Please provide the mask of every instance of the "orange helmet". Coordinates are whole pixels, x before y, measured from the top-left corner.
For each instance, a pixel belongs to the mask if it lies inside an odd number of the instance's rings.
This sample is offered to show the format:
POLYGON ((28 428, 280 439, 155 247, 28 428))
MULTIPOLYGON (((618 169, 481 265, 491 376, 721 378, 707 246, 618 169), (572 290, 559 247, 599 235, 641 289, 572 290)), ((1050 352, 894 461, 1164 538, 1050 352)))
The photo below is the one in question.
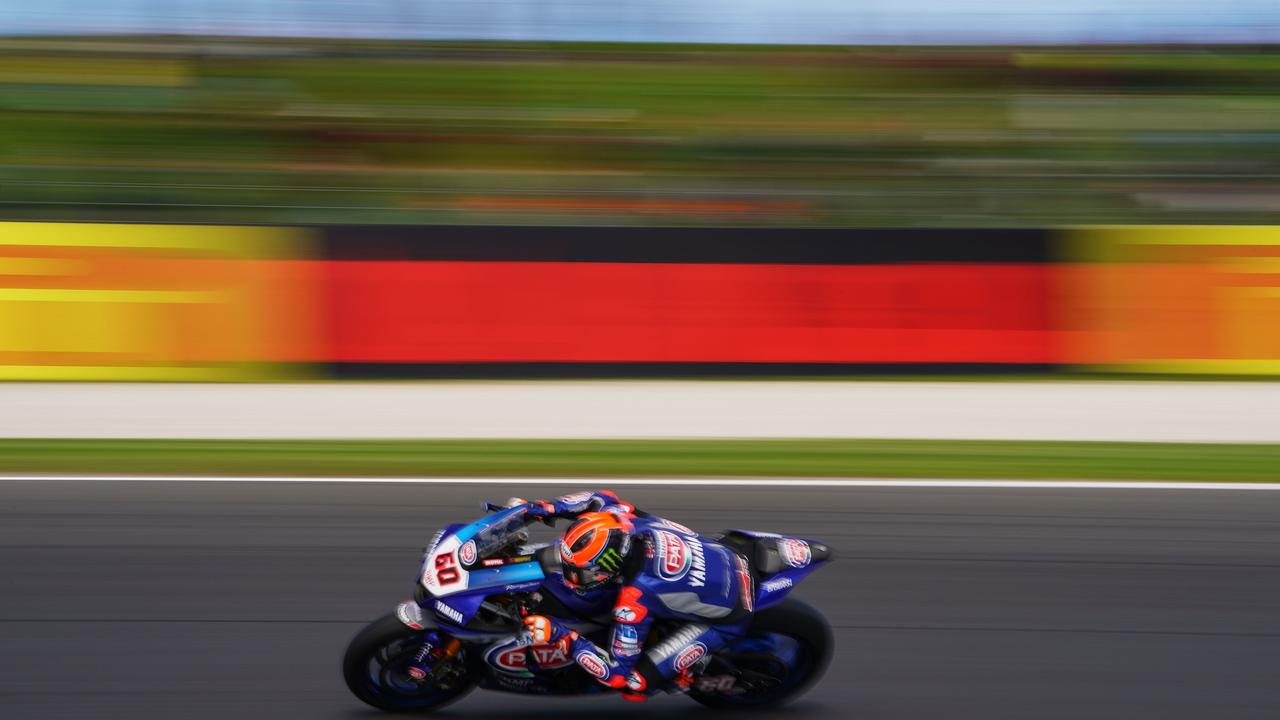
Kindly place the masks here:
POLYGON ((576 590, 588 590, 603 586, 619 576, 631 547, 631 525, 623 518, 608 512, 592 512, 581 515, 566 531, 559 546, 564 582, 576 590))

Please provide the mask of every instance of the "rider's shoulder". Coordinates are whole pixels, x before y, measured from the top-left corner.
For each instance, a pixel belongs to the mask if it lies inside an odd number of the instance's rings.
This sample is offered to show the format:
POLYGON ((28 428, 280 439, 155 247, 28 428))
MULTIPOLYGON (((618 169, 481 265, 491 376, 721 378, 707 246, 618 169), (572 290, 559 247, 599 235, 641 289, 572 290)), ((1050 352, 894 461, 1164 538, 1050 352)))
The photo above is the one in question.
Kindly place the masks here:
POLYGON ((660 560, 666 554, 687 547, 688 542, 698 537, 694 531, 678 523, 655 516, 634 519, 634 533, 633 534, 638 551, 643 553, 646 559, 644 566, 652 570, 656 560, 660 560))
POLYGON ((653 515, 633 519, 638 534, 653 536, 658 531, 667 531, 689 536, 698 536, 695 531, 677 522, 653 515))
POLYGON ((642 555, 635 581, 648 592, 656 592, 667 589, 673 584, 682 584, 690 571, 702 572, 705 567, 708 540, 686 527, 663 519, 650 517, 636 527, 638 550, 642 555))

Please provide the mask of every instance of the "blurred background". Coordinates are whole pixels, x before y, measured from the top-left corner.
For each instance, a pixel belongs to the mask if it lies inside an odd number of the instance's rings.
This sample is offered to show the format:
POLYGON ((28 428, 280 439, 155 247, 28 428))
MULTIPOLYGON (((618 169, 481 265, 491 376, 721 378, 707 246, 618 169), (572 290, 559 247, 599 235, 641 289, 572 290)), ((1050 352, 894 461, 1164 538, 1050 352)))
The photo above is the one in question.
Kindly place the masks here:
POLYGON ((984 226, 1122 223, 1261 224, 1276 214, 1280 62, 1268 44, 1280 41, 1280 10, 1268 0, 1229 0, 1210 13, 1189 2, 864 2, 626 2, 606 7, 572 0, 293 2, 176 2, 62 0, 0 8, 0 202, 8 219, 276 223, 447 223, 984 226))
POLYGON ((579 2, 147 2, 62 0, 0 9, 0 276, 0 375, 20 379, 198 379, 467 374, 439 363, 615 363, 703 363, 811 364, 839 374, 898 364, 1037 371, 1071 368, 1265 374, 1276 370, 1277 235, 1267 227, 1280 209, 1280 8, 1262 0, 1229 0, 1208 16, 1195 3, 901 2, 637 2, 605 7, 579 2), (643 262, 649 269, 580 271, 582 262, 643 262), (671 262, 717 265, 693 279, 671 262), (923 234, 886 236, 866 228, 921 228, 923 234), (504 277, 502 262, 538 262, 504 277))
MULTIPOLYGON (((796 591, 832 618, 839 650, 827 679, 781 718, 1275 719, 1280 580, 1280 472, 1280 12, 1277 0, 615 0, 12 0, 0 3, 0 542, 0 714, 7 718, 351 718, 359 706, 337 679, 337 661, 350 635, 408 593, 418 549, 434 528, 478 516, 477 500, 553 496, 597 484, 707 534, 735 526, 821 539, 840 557, 796 591), (1065 489, 1044 479, 1121 481, 1119 486, 1065 489)), ((482 692, 458 706, 460 717, 654 716, 654 708, 598 701, 516 705, 511 697, 482 692)))

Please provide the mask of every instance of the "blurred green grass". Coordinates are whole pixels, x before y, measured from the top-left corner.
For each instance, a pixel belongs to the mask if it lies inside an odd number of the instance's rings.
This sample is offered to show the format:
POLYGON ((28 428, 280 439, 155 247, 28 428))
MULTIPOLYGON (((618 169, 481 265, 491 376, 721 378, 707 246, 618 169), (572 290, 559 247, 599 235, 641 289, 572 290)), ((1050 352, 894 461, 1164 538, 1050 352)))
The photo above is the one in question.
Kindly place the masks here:
POLYGON ((1280 481, 1280 445, 1087 442, 801 439, 649 440, 395 440, 391 441, 81 440, 34 440, 0 439, 0 473, 42 473, 354 476, 579 476, 602 477, 653 476, 867 477, 1084 479, 1231 481, 1280 481))
POLYGON ((577 43, 341 42, 314 40, 105 38, 83 43, 68 39, 0 40, 0 205, 10 218, 304 223, 443 222, 844 225, 1007 225, 1174 221, 1185 223, 1266 222, 1275 220, 1270 198, 1280 160, 1280 56, 1270 47, 1211 48, 784 47, 577 43), (652 200, 668 196, 706 201, 654 210, 652 200), (748 210, 724 211, 723 199, 748 210))

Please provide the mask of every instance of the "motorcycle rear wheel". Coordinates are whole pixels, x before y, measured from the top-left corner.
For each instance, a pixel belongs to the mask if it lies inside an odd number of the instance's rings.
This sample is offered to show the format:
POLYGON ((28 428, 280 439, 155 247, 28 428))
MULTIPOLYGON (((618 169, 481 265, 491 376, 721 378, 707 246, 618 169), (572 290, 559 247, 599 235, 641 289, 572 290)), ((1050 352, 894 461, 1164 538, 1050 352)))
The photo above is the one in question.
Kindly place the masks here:
MULTIPOLYGON (((399 713, 425 713, 444 707, 469 693, 476 685, 476 674, 469 664, 466 674, 454 683, 447 685, 432 684, 429 680, 419 683, 409 678, 405 671, 420 645, 421 632, 407 627, 392 613, 370 623, 351 640, 344 655, 342 666, 344 680, 352 693, 363 702, 380 710, 399 713)), ((462 657, 458 661, 466 663, 468 658, 462 657)))
MULTIPOLYGON (((824 674, 830 662, 834 647, 834 640, 828 621, 818 610, 798 599, 788 597, 780 604, 762 611, 754 616, 747 635, 777 634, 792 638, 798 642, 802 656, 795 666, 784 667, 778 686, 766 691, 739 695, 729 695, 692 689, 687 693, 692 699, 704 705, 715 708, 773 707, 795 699, 812 687, 824 674)), ((762 668, 757 664, 754 669, 758 671, 762 668)))

